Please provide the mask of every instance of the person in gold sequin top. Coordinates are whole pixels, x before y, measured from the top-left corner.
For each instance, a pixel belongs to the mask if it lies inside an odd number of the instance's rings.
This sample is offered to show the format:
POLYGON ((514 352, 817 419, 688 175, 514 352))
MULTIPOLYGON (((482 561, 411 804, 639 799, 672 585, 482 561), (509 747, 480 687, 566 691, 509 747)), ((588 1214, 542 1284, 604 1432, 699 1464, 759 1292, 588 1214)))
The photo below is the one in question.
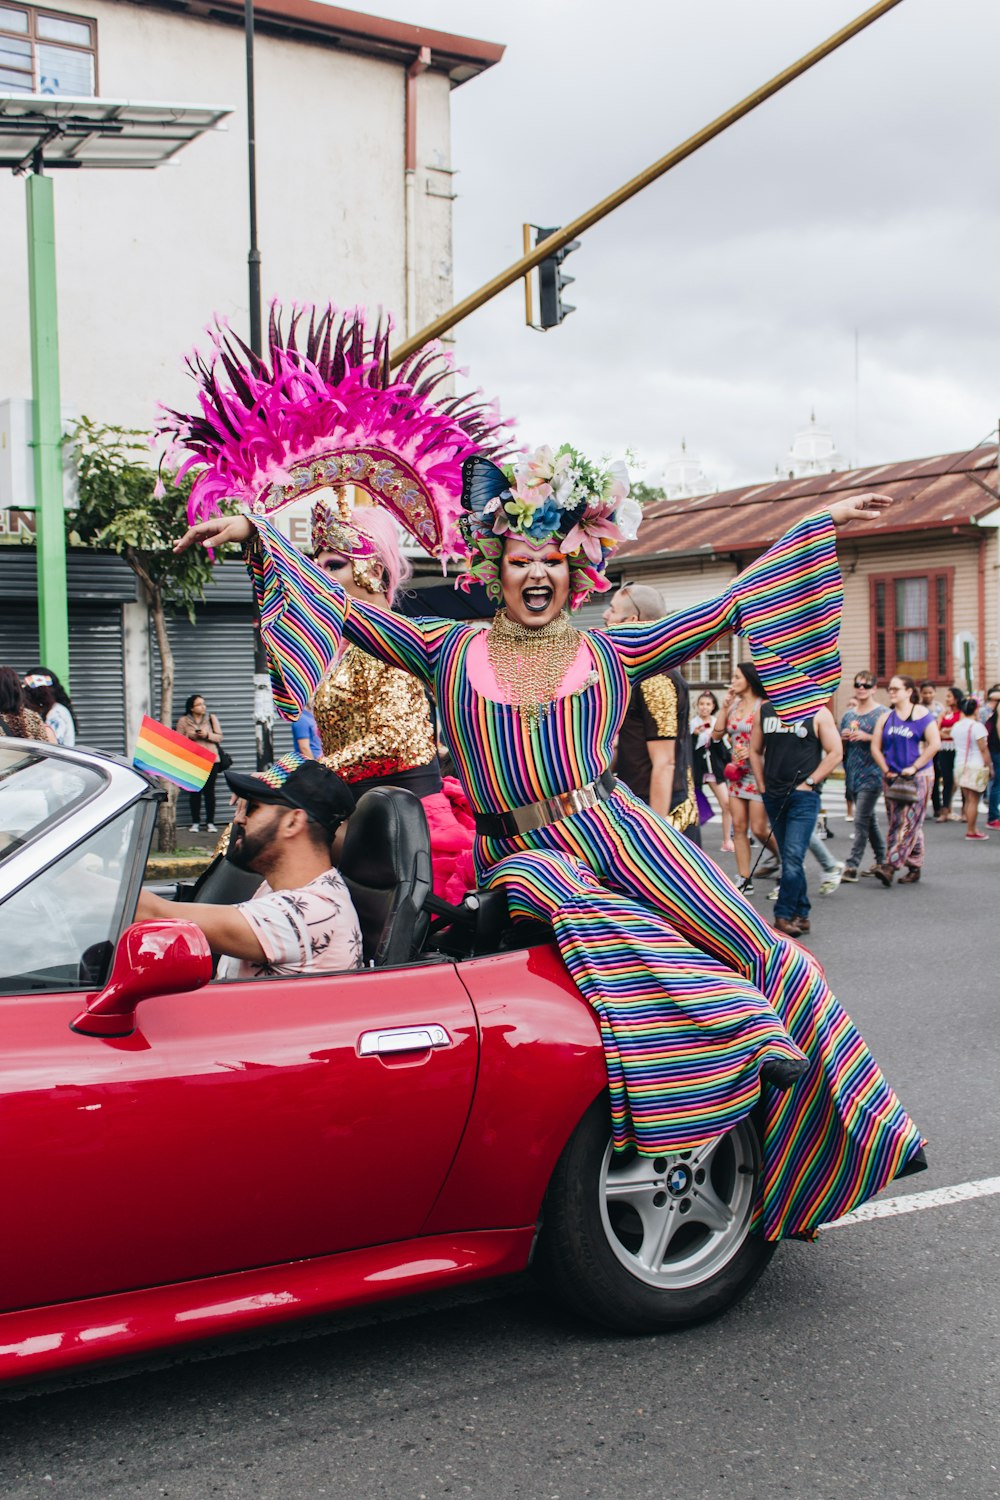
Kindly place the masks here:
MULTIPOLYGON (((435 893, 455 903, 476 884, 472 856, 474 820, 458 781, 441 775, 427 692, 414 675, 379 661, 356 646, 347 645, 314 694, 312 708, 322 744, 322 762, 348 782, 356 798, 375 785, 401 786, 421 799, 429 824, 435 893)), ((312 507, 312 559, 351 596, 390 610, 396 589, 410 574, 410 566, 400 553, 395 525, 386 512, 369 506, 336 513, 321 499, 312 507), (359 558, 353 544, 352 530, 373 545, 374 555, 359 558)))

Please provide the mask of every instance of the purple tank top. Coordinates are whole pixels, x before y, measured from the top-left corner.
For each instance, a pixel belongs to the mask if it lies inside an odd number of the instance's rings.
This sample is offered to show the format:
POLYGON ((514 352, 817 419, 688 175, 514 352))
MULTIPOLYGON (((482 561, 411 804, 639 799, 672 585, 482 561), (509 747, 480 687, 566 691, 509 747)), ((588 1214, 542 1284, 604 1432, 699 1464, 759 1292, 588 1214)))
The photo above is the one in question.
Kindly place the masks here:
POLYGON ((898 774, 911 765, 918 758, 926 728, 933 720, 933 715, 928 713, 918 716, 914 713, 909 719, 900 719, 893 709, 885 719, 882 732, 882 753, 891 771, 898 774))

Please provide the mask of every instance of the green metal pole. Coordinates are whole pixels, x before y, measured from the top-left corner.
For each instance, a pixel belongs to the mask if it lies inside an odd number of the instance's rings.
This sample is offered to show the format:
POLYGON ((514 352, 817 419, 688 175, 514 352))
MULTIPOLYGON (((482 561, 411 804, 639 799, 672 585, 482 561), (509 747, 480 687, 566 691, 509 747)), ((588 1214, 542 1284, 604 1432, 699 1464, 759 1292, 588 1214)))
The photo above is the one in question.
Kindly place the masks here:
POLYGON ((53 180, 36 170, 26 176, 27 200, 30 323, 33 412, 33 460, 36 514, 40 658, 68 685, 70 679, 65 516, 63 493, 62 429, 59 369, 53 180))

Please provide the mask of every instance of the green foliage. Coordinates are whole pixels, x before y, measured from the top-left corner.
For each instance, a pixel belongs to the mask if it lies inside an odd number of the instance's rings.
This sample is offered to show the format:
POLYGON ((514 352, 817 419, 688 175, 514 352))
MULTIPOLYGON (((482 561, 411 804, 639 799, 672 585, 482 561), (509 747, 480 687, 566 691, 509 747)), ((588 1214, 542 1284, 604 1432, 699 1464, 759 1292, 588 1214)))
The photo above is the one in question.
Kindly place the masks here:
POLYGON ((630 487, 630 497, 643 507, 659 502, 666 498, 664 491, 641 480, 633 480, 630 487))
POLYGON ((193 622, 195 604, 203 599, 213 565, 203 548, 193 547, 178 556, 171 547, 186 528, 186 505, 191 481, 175 485, 170 474, 162 484, 150 465, 147 435, 139 431, 97 424, 83 417, 71 434, 78 479, 78 505, 68 518, 70 544, 114 551, 123 557, 145 585, 151 605, 168 604, 184 608, 193 622))

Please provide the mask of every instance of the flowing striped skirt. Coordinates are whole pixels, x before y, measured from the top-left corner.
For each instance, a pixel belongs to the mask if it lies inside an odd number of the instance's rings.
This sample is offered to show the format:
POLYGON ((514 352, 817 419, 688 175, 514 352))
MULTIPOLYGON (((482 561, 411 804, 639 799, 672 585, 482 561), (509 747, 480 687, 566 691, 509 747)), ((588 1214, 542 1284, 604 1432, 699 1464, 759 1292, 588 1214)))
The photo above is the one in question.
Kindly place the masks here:
POLYGON ((807 1056, 810 1070, 785 1094, 764 1086, 765 1118, 763 1193, 758 1212, 767 1238, 808 1235, 882 1188, 919 1154, 922 1140, 809 953, 773 932, 709 859, 621 789, 608 802, 519 839, 478 841, 477 856, 485 884, 504 887, 513 916, 549 920, 568 970, 597 1015, 607 1059, 615 1147, 655 1155, 685 1150, 723 1132, 749 1113, 761 1095, 760 1068, 769 1058, 807 1056))

